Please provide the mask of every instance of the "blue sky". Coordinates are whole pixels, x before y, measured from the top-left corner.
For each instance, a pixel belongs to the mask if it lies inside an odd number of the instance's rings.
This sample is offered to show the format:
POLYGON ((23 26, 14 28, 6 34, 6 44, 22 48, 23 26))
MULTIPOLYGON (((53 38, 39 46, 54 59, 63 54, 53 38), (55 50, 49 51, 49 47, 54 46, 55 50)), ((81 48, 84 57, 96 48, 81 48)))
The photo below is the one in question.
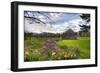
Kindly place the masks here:
POLYGON ((85 23, 86 22, 82 19, 80 17, 81 14, 79 13, 68 13, 58 12, 60 13, 54 12, 38 12, 34 11, 36 12, 32 11, 26 11, 28 12, 24 12, 24 16, 33 17, 37 18, 46 23, 47 24, 41 24, 43 23, 38 24, 40 23, 35 23, 35 21, 32 21, 34 22, 30 24, 29 22, 31 22, 29 20, 25 20, 25 31, 31 32, 35 33, 33 32, 38 33, 46 32, 55 33, 61 33, 69 29, 71 29, 76 32, 80 30, 79 24, 80 25, 81 25, 85 23))

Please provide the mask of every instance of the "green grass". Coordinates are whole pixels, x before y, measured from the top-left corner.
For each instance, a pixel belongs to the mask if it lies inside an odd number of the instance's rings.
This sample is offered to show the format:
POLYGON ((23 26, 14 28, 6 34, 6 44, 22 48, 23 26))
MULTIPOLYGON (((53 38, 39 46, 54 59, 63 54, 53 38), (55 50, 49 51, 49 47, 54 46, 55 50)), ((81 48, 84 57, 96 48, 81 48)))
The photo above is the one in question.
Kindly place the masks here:
POLYGON ((57 42, 58 46, 69 46, 77 48, 80 50, 80 54, 79 58, 82 59, 90 58, 90 41, 88 37, 88 40, 85 36, 85 38, 81 38, 77 40, 62 40, 57 42))
MULTIPOLYGON (((78 37, 77 40, 66 40, 68 39, 64 40, 60 39, 61 40, 56 40, 56 43, 60 50, 60 51, 55 54, 54 50, 53 52, 49 52, 50 54, 49 56, 48 54, 43 52, 44 48, 43 50, 43 42, 47 39, 49 38, 47 37, 48 38, 34 37, 26 37, 28 38, 24 40, 24 46, 25 44, 24 48, 26 49, 25 52, 27 52, 23 54, 25 54, 24 57, 25 61, 37 61, 52 60, 59 60, 68 59, 72 59, 72 55, 73 55, 73 59, 89 59, 90 57, 90 41, 89 37, 78 37), (53 54, 55 55, 52 55, 53 54), (80 56, 77 56, 78 55, 80 56), (66 57, 68 58, 65 58, 66 57)), ((60 38, 56 38, 54 39, 58 39, 60 38)))
POLYGON ((25 47, 24 45, 25 48, 37 49, 42 47, 42 40, 44 40, 40 37, 41 38, 37 37, 32 37, 30 38, 31 37, 27 38, 27 41, 26 39, 24 43, 25 47))
POLYGON ((90 40, 90 38, 88 37, 77 37, 78 40, 90 40))

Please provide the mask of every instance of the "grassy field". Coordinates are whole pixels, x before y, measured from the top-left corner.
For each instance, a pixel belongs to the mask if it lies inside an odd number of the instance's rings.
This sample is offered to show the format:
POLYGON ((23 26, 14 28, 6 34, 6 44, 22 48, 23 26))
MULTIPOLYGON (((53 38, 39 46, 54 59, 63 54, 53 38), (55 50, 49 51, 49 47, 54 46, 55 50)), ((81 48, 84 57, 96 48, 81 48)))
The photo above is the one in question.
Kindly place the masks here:
POLYGON ((78 37, 78 39, 76 40, 65 40, 61 39, 56 41, 57 40, 53 40, 55 42, 56 46, 55 47, 57 48, 52 48, 52 45, 50 45, 50 43, 46 45, 48 46, 43 45, 44 41, 46 44, 48 41, 46 43, 46 41, 48 38, 50 42, 51 40, 50 38, 32 37, 30 38, 29 36, 26 40, 25 38, 24 47, 25 47, 24 56, 24 61, 37 61, 52 60, 63 60, 67 59, 65 60, 74 59, 86 59, 90 58, 90 41, 89 37, 78 37), (51 47, 47 47, 50 46, 51 46, 51 47))
POLYGON ((61 46, 71 46, 79 49, 80 50, 80 54, 79 59, 85 59, 90 58, 90 42, 89 38, 85 37, 82 37, 78 38, 78 40, 62 40, 56 43, 61 46))

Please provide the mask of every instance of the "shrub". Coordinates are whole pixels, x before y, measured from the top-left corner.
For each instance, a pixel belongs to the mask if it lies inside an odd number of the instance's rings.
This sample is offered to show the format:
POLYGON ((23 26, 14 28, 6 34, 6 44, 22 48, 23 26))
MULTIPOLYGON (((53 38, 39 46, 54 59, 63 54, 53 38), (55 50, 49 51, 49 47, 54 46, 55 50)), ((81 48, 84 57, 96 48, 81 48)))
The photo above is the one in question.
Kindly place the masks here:
POLYGON ((77 59, 79 57, 80 53, 80 52, 78 48, 76 48, 69 46, 71 47, 67 46, 60 46, 61 50, 62 48, 64 53, 64 58, 67 59, 77 59))

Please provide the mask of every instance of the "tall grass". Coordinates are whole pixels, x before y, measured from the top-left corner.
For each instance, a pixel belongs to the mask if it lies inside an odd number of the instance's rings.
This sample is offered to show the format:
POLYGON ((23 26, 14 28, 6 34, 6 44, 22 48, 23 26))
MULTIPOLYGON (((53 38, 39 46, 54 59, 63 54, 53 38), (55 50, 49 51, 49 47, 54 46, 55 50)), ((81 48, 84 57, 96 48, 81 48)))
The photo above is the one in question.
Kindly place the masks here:
POLYGON ((28 36, 26 40, 25 38, 24 45, 24 49, 25 47, 24 54, 24 61, 39 61, 54 60, 64 60, 79 59, 85 59, 90 58, 90 42, 89 38, 85 37, 79 37, 78 40, 61 40, 63 39, 58 40, 56 38, 52 40, 52 43, 51 40, 53 38, 47 38, 49 37, 44 38, 38 37, 31 37, 31 38, 29 37, 28 39, 28 36), (48 44, 48 40, 47 43, 46 40, 50 39, 49 40, 50 40, 48 44), (45 45, 44 43, 45 42, 45 45))
POLYGON ((79 59, 83 59, 90 58, 90 40, 85 38, 86 39, 78 40, 65 40, 59 41, 57 42, 58 46, 71 46, 77 48, 79 48, 80 52, 80 54, 79 59))

